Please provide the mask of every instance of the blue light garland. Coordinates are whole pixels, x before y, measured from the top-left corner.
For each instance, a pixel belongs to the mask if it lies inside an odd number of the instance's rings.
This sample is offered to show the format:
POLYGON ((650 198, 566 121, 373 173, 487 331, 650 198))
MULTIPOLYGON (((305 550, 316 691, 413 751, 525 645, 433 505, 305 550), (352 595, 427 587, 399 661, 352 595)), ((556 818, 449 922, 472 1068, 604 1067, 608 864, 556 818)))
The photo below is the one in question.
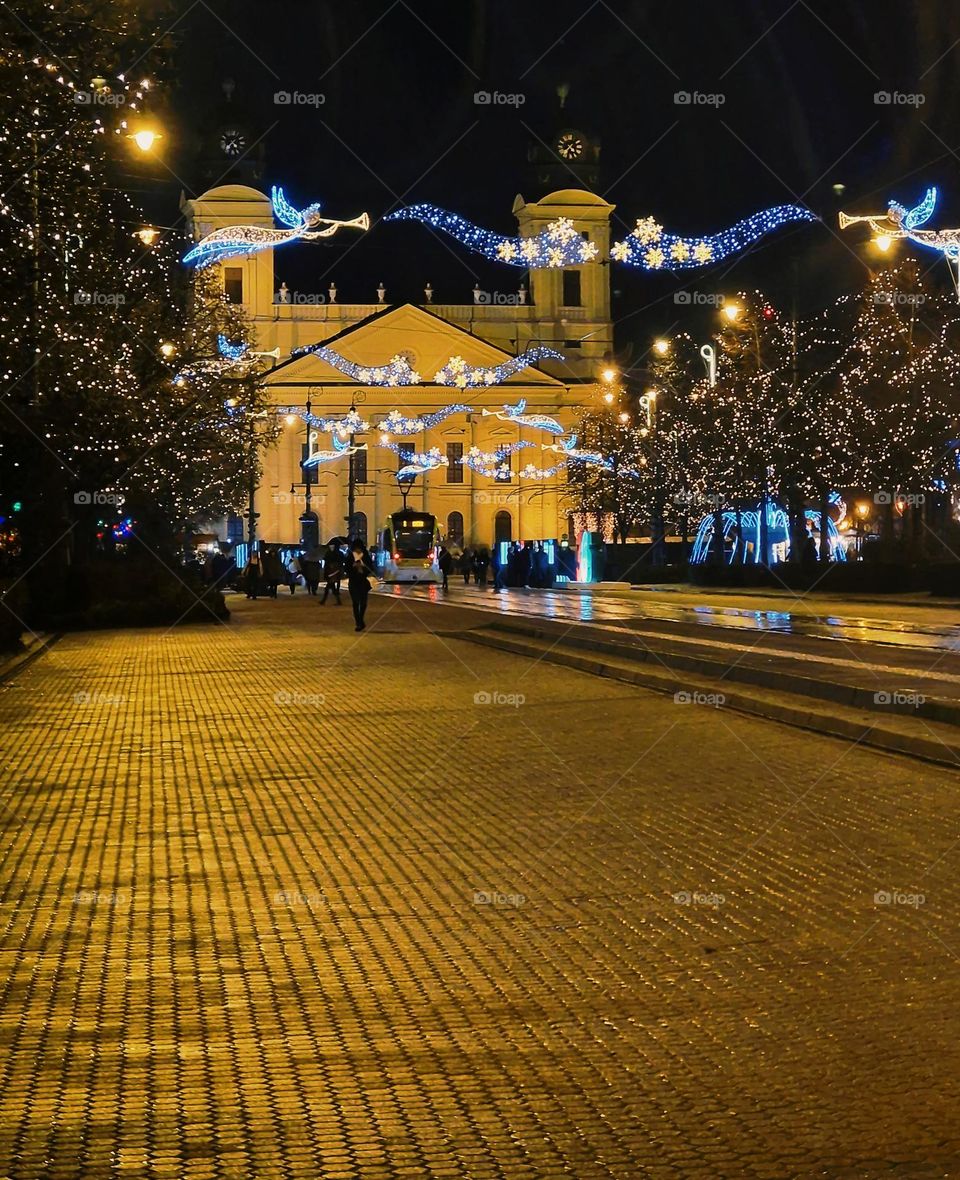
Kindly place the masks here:
POLYGON ((295 415, 311 426, 322 432, 338 435, 341 439, 353 434, 366 432, 370 430, 370 423, 364 420, 356 410, 351 410, 341 418, 325 418, 307 412, 305 408, 293 405, 278 406, 274 410, 279 415, 295 415))
MULTIPOLYGON (((502 382, 545 358, 564 360, 562 354, 544 346, 535 347, 495 366, 483 367, 470 366, 461 356, 453 356, 434 376, 433 384, 463 388, 488 387, 502 382)), ((292 356, 315 355, 360 384, 393 387, 430 384, 411 365, 405 356, 398 354, 385 364, 370 366, 358 364, 322 343, 295 349, 292 356)))
POLYGON ((249 345, 245 343, 235 344, 231 343, 227 336, 220 332, 217 337, 218 349, 220 356, 228 361, 235 362, 242 360, 247 352, 249 345))
POLYGON ((429 414, 412 417, 406 416, 398 409, 391 410, 379 424, 379 429, 384 430, 388 433, 403 436, 421 433, 445 420, 449 417, 459 413, 470 412, 473 407, 460 403, 455 403, 429 414))
POLYGON ((679 270, 700 267, 720 260, 743 249, 766 234, 792 222, 810 222, 818 220, 811 211, 799 205, 781 205, 758 212, 718 234, 695 238, 687 238, 665 233, 662 226, 650 217, 639 220, 627 239, 615 243, 611 249, 611 258, 618 262, 648 270, 679 270))
POLYGON ((445 232, 475 252, 493 260, 524 268, 559 268, 595 261, 599 252, 596 244, 584 239, 568 218, 559 218, 534 237, 513 237, 486 230, 459 216, 427 202, 400 209, 386 216, 383 221, 416 221, 445 232))
POLYGON ((567 439, 555 444, 541 444, 541 449, 562 453, 568 461, 574 461, 601 467, 605 470, 612 471, 614 467, 613 460, 598 452, 584 451, 576 449, 577 435, 573 434, 567 439))

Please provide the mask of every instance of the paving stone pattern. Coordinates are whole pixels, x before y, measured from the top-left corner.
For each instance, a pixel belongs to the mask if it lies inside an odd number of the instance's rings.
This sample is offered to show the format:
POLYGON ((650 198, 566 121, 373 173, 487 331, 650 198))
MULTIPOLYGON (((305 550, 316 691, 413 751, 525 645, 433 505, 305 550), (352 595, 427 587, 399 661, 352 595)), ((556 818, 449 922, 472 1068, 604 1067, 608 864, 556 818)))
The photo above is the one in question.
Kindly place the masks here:
POLYGON ((297 598, 239 604, 230 625, 68 636, 0 689, 0 930, 0 1177, 627 1177, 958 1176, 958 777, 948 772, 456 641, 457 613, 374 595, 366 634, 355 636, 348 610, 297 598))

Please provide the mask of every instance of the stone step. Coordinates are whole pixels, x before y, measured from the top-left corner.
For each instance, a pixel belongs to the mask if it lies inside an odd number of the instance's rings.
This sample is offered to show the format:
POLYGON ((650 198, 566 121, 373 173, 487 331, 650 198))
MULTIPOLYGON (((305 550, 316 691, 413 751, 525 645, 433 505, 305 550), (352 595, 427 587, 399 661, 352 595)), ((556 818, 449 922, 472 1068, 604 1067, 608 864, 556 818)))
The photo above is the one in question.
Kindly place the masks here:
POLYGON ((885 715, 848 705, 832 704, 829 709, 817 707, 811 700, 795 693, 770 688, 752 692, 749 686, 732 686, 728 679, 677 673, 663 665, 579 648, 567 641, 519 634, 515 629, 502 626, 450 633, 449 637, 628 683, 675 697, 679 705, 728 709, 905 756, 960 769, 960 737, 952 725, 915 716, 885 715))
POLYGON ((528 619, 497 619, 489 630, 613 657, 676 673, 685 673, 720 682, 741 684, 831 703, 887 717, 897 715, 960 728, 960 702, 956 680, 949 674, 938 677, 934 672, 869 664, 866 657, 847 661, 784 651, 759 651, 706 638, 702 640, 659 635, 655 630, 619 630, 528 619))

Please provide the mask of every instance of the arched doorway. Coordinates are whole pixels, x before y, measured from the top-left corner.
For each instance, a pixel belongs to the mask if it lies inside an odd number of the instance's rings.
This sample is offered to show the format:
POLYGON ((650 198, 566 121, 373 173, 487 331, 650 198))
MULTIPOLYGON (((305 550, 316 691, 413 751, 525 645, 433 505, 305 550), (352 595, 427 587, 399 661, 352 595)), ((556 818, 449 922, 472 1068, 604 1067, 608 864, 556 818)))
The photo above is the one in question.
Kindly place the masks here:
POLYGON ((300 517, 300 542, 303 547, 308 550, 313 548, 319 544, 319 523, 317 514, 311 511, 303 513, 300 517))
POLYGON ((449 544, 454 543, 462 547, 464 536, 464 521, 463 514, 457 510, 449 513, 447 518, 446 541, 449 544))
POLYGON ((353 514, 352 524, 353 526, 353 536, 359 538, 366 547, 367 541, 367 516, 365 512, 358 511, 353 514))
POLYGON ((508 542, 512 540, 512 520, 510 512, 505 510, 501 510, 496 513, 494 524, 495 526, 495 542, 507 541, 508 542))

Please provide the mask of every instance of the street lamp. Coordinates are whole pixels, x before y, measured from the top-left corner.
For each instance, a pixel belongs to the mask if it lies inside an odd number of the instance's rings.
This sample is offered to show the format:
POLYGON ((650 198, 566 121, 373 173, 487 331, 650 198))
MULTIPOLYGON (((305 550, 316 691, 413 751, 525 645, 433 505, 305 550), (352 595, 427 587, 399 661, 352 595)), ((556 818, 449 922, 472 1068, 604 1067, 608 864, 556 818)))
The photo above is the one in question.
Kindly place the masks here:
POLYGON ((617 370, 611 367, 607 367, 602 372, 601 376, 604 383, 611 384, 617 380, 617 370))
POLYGON ((740 315, 741 309, 739 305, 735 303, 725 303, 722 309, 722 313, 731 324, 736 321, 740 315))
POLYGON ((662 338, 655 340, 653 346, 655 352, 660 356, 664 356, 670 351, 670 341, 662 338))
POLYGON ((156 142, 163 137, 160 132, 149 126, 145 126, 135 131, 128 133, 128 137, 139 150, 141 153, 149 153, 153 148, 156 142))

